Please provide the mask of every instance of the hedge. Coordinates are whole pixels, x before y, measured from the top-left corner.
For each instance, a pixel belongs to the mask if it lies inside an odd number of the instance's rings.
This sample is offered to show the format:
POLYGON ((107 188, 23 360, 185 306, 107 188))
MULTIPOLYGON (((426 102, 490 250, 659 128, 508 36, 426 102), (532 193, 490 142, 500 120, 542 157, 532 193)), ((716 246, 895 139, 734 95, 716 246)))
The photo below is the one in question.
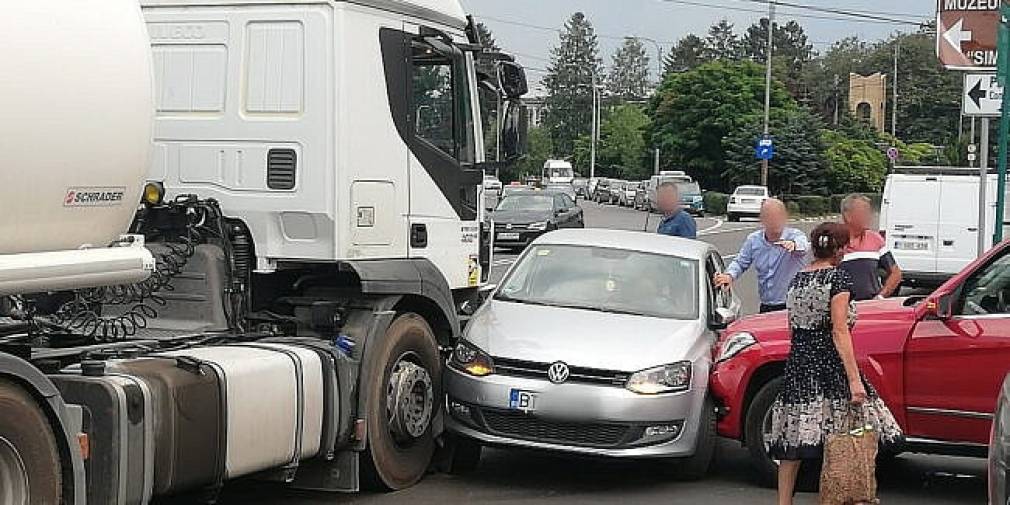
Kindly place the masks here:
POLYGON ((800 215, 801 214, 815 216, 825 215, 829 213, 830 200, 828 197, 809 195, 796 197, 800 215))
POLYGON ((706 191, 703 195, 705 209, 707 213, 718 215, 723 215, 726 213, 726 209, 729 197, 727 194, 713 191, 706 191))

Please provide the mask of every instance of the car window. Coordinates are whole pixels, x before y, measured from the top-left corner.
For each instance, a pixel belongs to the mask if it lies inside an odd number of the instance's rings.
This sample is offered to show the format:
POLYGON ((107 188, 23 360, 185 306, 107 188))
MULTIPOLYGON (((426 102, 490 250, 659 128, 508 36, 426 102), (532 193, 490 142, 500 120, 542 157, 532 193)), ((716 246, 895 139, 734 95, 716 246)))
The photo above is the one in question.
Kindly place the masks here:
POLYGON ((989 263, 974 274, 965 282, 961 289, 961 298, 959 302, 958 313, 962 315, 1010 314, 1010 254, 1005 254, 989 263))
POLYGON ((696 319, 698 315, 698 261, 680 257, 601 247, 545 244, 531 247, 520 259, 517 265, 503 281, 494 298, 503 301, 677 319, 696 319))

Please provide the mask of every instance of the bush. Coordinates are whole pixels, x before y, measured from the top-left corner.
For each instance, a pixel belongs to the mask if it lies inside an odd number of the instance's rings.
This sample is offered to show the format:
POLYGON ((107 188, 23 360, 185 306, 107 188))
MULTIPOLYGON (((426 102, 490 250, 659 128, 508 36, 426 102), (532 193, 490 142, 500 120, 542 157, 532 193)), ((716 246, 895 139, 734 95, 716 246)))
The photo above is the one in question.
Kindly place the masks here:
POLYGON ((710 214, 721 215, 725 214, 729 196, 728 194, 712 191, 708 191, 703 194, 705 210, 710 214))
POLYGON ((800 214, 806 215, 817 216, 828 214, 829 211, 830 199, 827 197, 808 195, 796 197, 796 200, 800 214))
POLYGON ((800 209, 799 204, 795 201, 790 200, 790 201, 785 202, 786 207, 789 214, 794 215, 800 215, 800 209))

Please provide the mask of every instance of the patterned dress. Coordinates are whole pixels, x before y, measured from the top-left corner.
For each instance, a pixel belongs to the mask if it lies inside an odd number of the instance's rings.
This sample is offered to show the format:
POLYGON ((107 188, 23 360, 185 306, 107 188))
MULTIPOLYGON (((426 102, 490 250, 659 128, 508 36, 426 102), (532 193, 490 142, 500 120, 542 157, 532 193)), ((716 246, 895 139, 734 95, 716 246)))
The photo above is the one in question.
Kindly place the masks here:
MULTIPOLYGON (((783 460, 817 459, 822 456, 823 443, 827 434, 846 431, 851 409, 849 386, 843 363, 833 341, 830 308, 831 298, 840 293, 851 291, 852 282, 847 271, 836 268, 799 272, 791 284, 787 296, 788 317, 792 333, 791 351, 787 361, 781 391, 772 408, 771 419, 771 431, 767 434, 770 454, 773 458, 783 460)), ((901 431, 892 415, 873 387, 863 378, 867 399, 862 408, 863 419, 875 428, 882 443, 888 444, 900 441, 901 431)), ((854 305, 850 302, 848 320, 850 328, 854 325, 856 317, 854 305)))

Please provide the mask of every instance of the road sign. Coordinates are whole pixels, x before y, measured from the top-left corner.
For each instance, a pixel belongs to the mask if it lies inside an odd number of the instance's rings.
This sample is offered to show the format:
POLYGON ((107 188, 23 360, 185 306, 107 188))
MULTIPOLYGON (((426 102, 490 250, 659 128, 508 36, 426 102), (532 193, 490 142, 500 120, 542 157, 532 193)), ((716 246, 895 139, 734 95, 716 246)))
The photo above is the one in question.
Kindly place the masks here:
POLYGON ((995 74, 989 73, 965 73, 962 103, 962 111, 965 116, 988 117, 999 117, 1001 108, 1003 89, 998 83, 995 74))
POLYGON ((937 31, 936 50, 941 63, 949 69, 966 70, 992 69, 996 66, 997 30, 1000 21, 999 8, 1001 0, 938 0, 937 13, 937 31))
POLYGON ((775 152, 774 144, 772 139, 768 137, 764 137, 759 139, 755 147, 755 158, 762 160, 769 160, 773 159, 775 152))
POLYGON ((897 160, 899 158, 900 154, 899 150, 895 147, 889 147, 886 152, 887 157, 892 161, 892 162, 897 160))

